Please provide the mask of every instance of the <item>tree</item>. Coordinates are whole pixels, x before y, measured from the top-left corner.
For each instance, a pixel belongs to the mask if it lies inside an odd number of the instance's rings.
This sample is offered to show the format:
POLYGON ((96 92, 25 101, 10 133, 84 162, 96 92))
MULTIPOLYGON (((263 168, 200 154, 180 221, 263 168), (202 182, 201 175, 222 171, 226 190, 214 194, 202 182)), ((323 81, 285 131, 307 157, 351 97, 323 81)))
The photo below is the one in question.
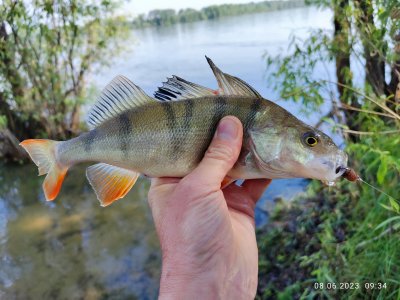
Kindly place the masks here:
POLYGON ((158 9, 150 11, 147 16, 142 14, 135 18, 132 23, 134 27, 141 28, 148 26, 165 26, 174 24, 179 22, 184 23, 193 22, 207 19, 210 20, 228 16, 242 15, 243 14, 257 13, 288 8, 304 6, 304 0, 297 0, 277 1, 266 1, 254 3, 254 2, 243 4, 231 4, 213 5, 205 7, 200 10, 197 10, 189 8, 179 10, 177 14, 173 9, 158 9))
POLYGON ((175 10, 171 9, 157 9, 149 12, 148 17, 148 21, 157 26, 164 26, 174 24, 177 22, 177 18, 175 10))
POLYGON ((199 11, 195 10, 196 9, 186 8, 188 9, 183 9, 179 10, 178 14, 178 18, 179 22, 184 23, 199 21, 204 19, 204 18, 203 14, 199 11))
POLYGON ((44 137, 54 139, 63 139, 71 137, 79 131, 80 121, 80 108, 86 96, 85 84, 88 73, 96 65, 107 63, 119 48, 121 37, 127 34, 122 20, 113 16, 116 6, 109 1, 104 0, 100 2, 84 1, 40 0, 29 3, 17 0, 5 0, 0 5, 0 153, 1 157, 18 158, 26 153, 19 151, 18 140, 35 137, 44 137))
MULTIPOLYGON (((354 96, 344 87, 353 85, 353 80, 351 72, 350 60, 351 48, 351 44, 349 38, 351 27, 346 11, 349 5, 349 0, 339 0, 334 9, 334 38, 332 42, 335 48, 336 72, 340 101, 345 103, 346 99, 350 98, 350 105, 358 106, 354 96)), ((351 118, 351 115, 347 116, 351 118)))
MULTIPOLYGON (((277 67, 277 71, 271 73, 271 78, 278 78, 275 85, 280 91, 283 98, 294 98, 314 107, 320 105, 327 96, 331 96, 335 105, 339 98, 338 107, 345 110, 346 124, 355 129, 359 129, 355 115, 354 110, 358 110, 365 99, 353 90, 357 88, 353 80, 351 65, 361 65, 364 69, 365 76, 363 86, 367 94, 371 92, 376 96, 385 98, 388 106, 393 107, 393 102, 399 82, 400 64, 400 49, 399 45, 400 23, 400 11, 397 0, 384 1, 380 0, 369 0, 365 1, 357 0, 310 0, 308 3, 332 9, 334 16, 333 20, 334 34, 319 30, 315 32, 305 41, 293 40, 292 45, 292 55, 275 57, 267 56, 269 65, 277 67), (324 93, 320 86, 328 86, 332 83, 328 77, 322 78, 316 78, 314 72, 316 65, 335 63, 336 69, 336 82, 337 92, 324 93), (386 68, 391 70, 389 73, 385 72, 386 68)), ((332 111, 329 115, 339 117, 338 111, 332 111)))

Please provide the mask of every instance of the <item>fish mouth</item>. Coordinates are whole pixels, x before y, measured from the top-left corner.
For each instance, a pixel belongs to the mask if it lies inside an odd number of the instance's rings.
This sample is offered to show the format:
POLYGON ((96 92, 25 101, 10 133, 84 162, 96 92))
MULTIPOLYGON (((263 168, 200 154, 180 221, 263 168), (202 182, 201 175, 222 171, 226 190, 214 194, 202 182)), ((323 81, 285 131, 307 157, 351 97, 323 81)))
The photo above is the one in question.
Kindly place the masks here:
POLYGON ((322 163, 327 166, 329 171, 328 171, 326 175, 328 176, 321 181, 326 182, 328 182, 328 185, 334 185, 331 183, 335 181, 339 178, 342 177, 348 168, 347 167, 347 162, 348 158, 346 153, 342 151, 338 152, 332 159, 326 160, 322 163))
POLYGON ((329 178, 330 179, 320 180, 327 186, 335 186, 337 180, 343 176, 344 174, 348 169, 347 167, 339 166, 335 169, 335 174, 333 177, 333 179, 329 178))
POLYGON ((340 165, 336 167, 334 163, 330 163, 328 170, 325 177, 322 181, 325 182, 325 181, 328 182, 328 185, 332 185, 332 182, 336 181, 337 179, 342 177, 342 176, 345 172, 347 168, 341 165, 340 165))
POLYGON ((344 173, 349 169, 346 167, 340 166, 336 168, 334 177, 332 178, 334 179, 330 179, 320 180, 327 186, 335 186, 336 181, 344 175, 344 173))
POLYGON ((337 155, 336 164, 335 172, 337 177, 337 178, 342 177, 344 174, 348 169, 347 165, 348 161, 348 157, 346 153, 342 151, 337 155))
POLYGON ((334 182, 343 176, 347 169, 347 155, 343 152, 341 152, 336 155, 332 157, 320 157, 313 160, 308 163, 309 172, 313 174, 313 178, 320 180, 324 183, 330 186, 334 185, 334 182))
POLYGON ((338 177, 344 176, 343 175, 348 169, 349 168, 344 166, 340 166, 336 168, 335 172, 337 176, 338 177))

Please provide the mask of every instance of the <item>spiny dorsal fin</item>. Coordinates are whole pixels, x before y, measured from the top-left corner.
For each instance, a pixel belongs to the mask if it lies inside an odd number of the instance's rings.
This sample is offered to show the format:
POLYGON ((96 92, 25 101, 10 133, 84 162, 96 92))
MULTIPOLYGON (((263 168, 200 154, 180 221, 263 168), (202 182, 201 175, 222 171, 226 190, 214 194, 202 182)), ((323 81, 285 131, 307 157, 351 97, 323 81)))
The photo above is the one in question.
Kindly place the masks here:
POLYGON ((98 99, 97 103, 93 106, 88 115, 87 123, 93 128, 98 126, 104 122, 118 115, 127 110, 141 106, 147 103, 157 101, 144 93, 144 91, 137 86, 127 78, 123 76, 117 76, 105 87, 98 99))
POLYGON ((181 78, 177 76, 173 76, 167 79, 167 82, 164 82, 162 86, 158 88, 154 95, 158 99, 164 101, 174 101, 191 98, 197 98, 207 96, 212 96, 216 94, 216 92, 208 88, 192 83, 181 78))
POLYGON ((140 174, 137 172, 106 164, 104 163, 98 163, 87 168, 86 174, 88 179, 96 194, 98 199, 103 207, 109 205, 115 201, 119 199, 124 197, 129 191, 135 183, 140 174))
POLYGON ((207 61, 209 64, 217 80, 219 88, 219 95, 237 95, 262 98, 262 96, 253 88, 248 84, 242 80, 238 78, 222 72, 213 62, 211 59, 206 56, 207 61))

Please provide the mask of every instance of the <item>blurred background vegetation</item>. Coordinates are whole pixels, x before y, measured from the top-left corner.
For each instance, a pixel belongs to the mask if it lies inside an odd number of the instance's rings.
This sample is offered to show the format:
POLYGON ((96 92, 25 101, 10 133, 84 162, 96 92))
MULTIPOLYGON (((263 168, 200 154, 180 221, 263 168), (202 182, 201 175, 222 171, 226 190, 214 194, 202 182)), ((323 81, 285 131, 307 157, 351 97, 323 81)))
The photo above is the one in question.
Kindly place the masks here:
MULTIPOLYGON (((332 108, 317 125, 328 124, 343 135, 350 166, 359 172, 361 178, 394 197, 390 198, 362 183, 339 182, 336 187, 326 188, 316 181, 310 184, 305 195, 294 201, 277 201, 267 225, 258 229, 259 253, 260 257, 258 299, 400 299, 400 254, 398 250, 400 223, 400 133, 400 10, 398 0, 309 0, 307 4, 333 11, 333 31, 320 29, 312 31, 304 40, 294 36, 290 43, 289 51, 279 55, 265 53, 265 67, 268 71, 266 84, 277 91, 282 99, 297 101, 304 111, 315 111, 328 102, 332 102, 332 108), (319 71, 329 64, 335 65, 334 77, 319 71), (337 288, 315 288, 315 283, 335 283, 337 288), (340 287, 340 283, 359 283, 359 288, 340 287), (365 289, 365 283, 375 283, 374 288, 365 289), (387 284, 385 288, 378 288, 377 283, 387 284)), ((93 96, 87 76, 105 65, 112 65, 114 59, 130 42, 132 28, 162 27, 171 25, 305 5, 302 1, 274 1, 235 5, 213 5, 202 9, 154 10, 130 20, 115 15, 120 3, 113 1, 81 1, 41 0, 29 2, 5 0, 0 5, 0 156, 3 160, 20 161, 27 157, 18 145, 19 141, 28 138, 66 139, 76 135, 84 128, 83 121, 85 102, 93 96)), ((21 175, 9 176, 11 169, 0 174, 0 214, 5 211, 4 219, 11 220, 26 207, 32 209, 42 197, 32 190, 40 185, 38 180, 29 184, 29 190, 23 191, 19 204, 11 204, 23 184, 17 182, 21 175), (10 176, 16 183, 4 183, 10 176)), ((83 250, 69 243, 76 258, 87 248, 93 258, 98 245, 110 231, 100 235, 90 248, 85 245, 85 238, 92 228, 106 224, 111 214, 101 212, 102 217, 85 220, 85 216, 76 217, 74 210, 65 202, 52 212, 52 205, 42 202, 40 210, 44 207, 54 214, 50 224, 57 224, 59 217, 78 220, 73 233, 63 232, 60 236, 79 235, 83 250)), ((135 250, 121 241, 121 247, 114 252, 126 253, 113 262, 113 252, 107 253, 111 266, 128 257, 135 257, 135 250)), ((48 240, 47 249, 64 243, 62 238, 55 234, 48 236, 51 229, 43 225, 43 233, 38 239, 48 240)), ((127 213, 124 220, 114 209, 113 224, 115 232, 125 232, 131 216, 127 213)), ((151 258, 143 257, 147 265, 151 261, 153 278, 158 276, 154 248, 158 247, 152 230, 149 234, 152 247, 151 258)), ((66 199, 81 198, 85 189, 82 180, 68 186, 70 193, 66 199)), ((79 209, 88 215, 101 213, 85 204, 80 204, 79 209)), ((12 248, 5 239, 0 244, 0 250, 12 248)), ((143 243, 142 252, 150 251, 142 238, 134 243, 143 243)), ((140 215, 146 214, 146 202, 140 204, 140 215)), ((98 262, 94 258, 90 269, 96 269, 98 262)), ((146 183, 143 187, 141 198, 145 198, 146 183)), ((4 277, 0 269, 0 288, 4 277)), ((132 292, 125 288, 124 296, 132 292)), ((124 201, 127 211, 132 208, 124 201)), ((82 267, 82 273, 91 273, 82 267)), ((150 217, 140 223, 152 221, 150 217)))
POLYGON ((278 10, 303 6, 305 2, 297 0, 290 0, 288 1, 272 1, 254 2, 243 4, 231 4, 213 5, 205 7, 199 10, 191 9, 193 8, 182 9, 177 12, 173 9, 158 9, 150 11, 148 14, 141 14, 133 20, 133 25, 137 28, 141 28, 149 26, 166 26, 178 23, 186 23, 204 20, 211 20, 223 17, 247 14, 278 10))
POLYGON ((363 183, 349 184, 341 181, 335 188, 328 189, 315 181, 309 188, 307 196, 290 203, 278 202, 270 223, 259 231, 260 253, 260 269, 258 298, 263 299, 400 299, 400 255, 398 250, 400 223, 399 201, 400 197, 400 37, 400 8, 398 0, 390 1, 335 0, 331 1, 308 1, 312 4, 330 8, 334 13, 334 33, 319 30, 314 32, 305 40, 292 39, 290 55, 267 56, 268 65, 276 71, 271 73, 269 80, 280 93, 282 98, 298 100, 310 110, 326 102, 326 94, 330 95, 333 104, 332 110, 322 119, 339 128, 344 134, 350 164, 364 180, 393 196, 391 198, 363 183), (315 66, 333 61, 336 66, 336 78, 314 79, 315 66), (316 283, 325 283, 323 288, 316 288, 316 283), (332 85, 337 89, 337 93, 330 91, 332 85), (378 283, 385 284, 385 288, 378 288, 378 283), (374 287, 364 285, 373 282, 374 287))
POLYGON ((117 53, 122 41, 128 33, 124 20, 113 16, 118 3, 107 1, 92 2, 88 1, 17 1, 5 0, 0 5, 0 153, 0 157, 14 160, 26 157, 18 145, 18 141, 31 137, 47 137, 53 139, 65 139, 77 134, 81 123, 81 107, 88 93, 86 78, 88 74, 96 65, 108 63, 111 57, 117 53))

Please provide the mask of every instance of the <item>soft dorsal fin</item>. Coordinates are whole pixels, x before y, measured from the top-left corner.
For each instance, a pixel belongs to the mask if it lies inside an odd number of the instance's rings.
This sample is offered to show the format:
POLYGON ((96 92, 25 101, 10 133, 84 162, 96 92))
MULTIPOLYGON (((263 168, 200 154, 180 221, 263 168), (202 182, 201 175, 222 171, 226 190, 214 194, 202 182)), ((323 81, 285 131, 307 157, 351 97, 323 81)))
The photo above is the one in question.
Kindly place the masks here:
POLYGON ((129 191, 135 183, 140 174, 137 172, 106 164, 104 163, 98 163, 87 168, 86 174, 88 179, 96 194, 98 199, 103 207, 109 205, 115 201, 119 199, 124 197, 129 191))
POLYGON ((173 101, 191 98, 197 98, 207 96, 212 96, 218 93, 217 92, 208 88, 192 83, 174 75, 170 78, 167 78, 167 81, 163 83, 162 87, 158 88, 154 95, 157 99, 164 101, 173 101))
POLYGON ((123 76, 117 76, 105 87, 98 99, 97 103, 93 106, 88 115, 87 123, 93 128, 101 124, 105 121, 118 115, 127 110, 144 105, 145 104, 156 100, 147 95, 144 91, 137 86, 127 78, 123 76))
POLYGON ((211 68, 217 80, 219 88, 219 94, 224 95, 237 95, 262 98, 262 96, 253 88, 248 84, 242 80, 238 78, 222 72, 213 62, 211 59, 206 56, 207 61, 211 68))

